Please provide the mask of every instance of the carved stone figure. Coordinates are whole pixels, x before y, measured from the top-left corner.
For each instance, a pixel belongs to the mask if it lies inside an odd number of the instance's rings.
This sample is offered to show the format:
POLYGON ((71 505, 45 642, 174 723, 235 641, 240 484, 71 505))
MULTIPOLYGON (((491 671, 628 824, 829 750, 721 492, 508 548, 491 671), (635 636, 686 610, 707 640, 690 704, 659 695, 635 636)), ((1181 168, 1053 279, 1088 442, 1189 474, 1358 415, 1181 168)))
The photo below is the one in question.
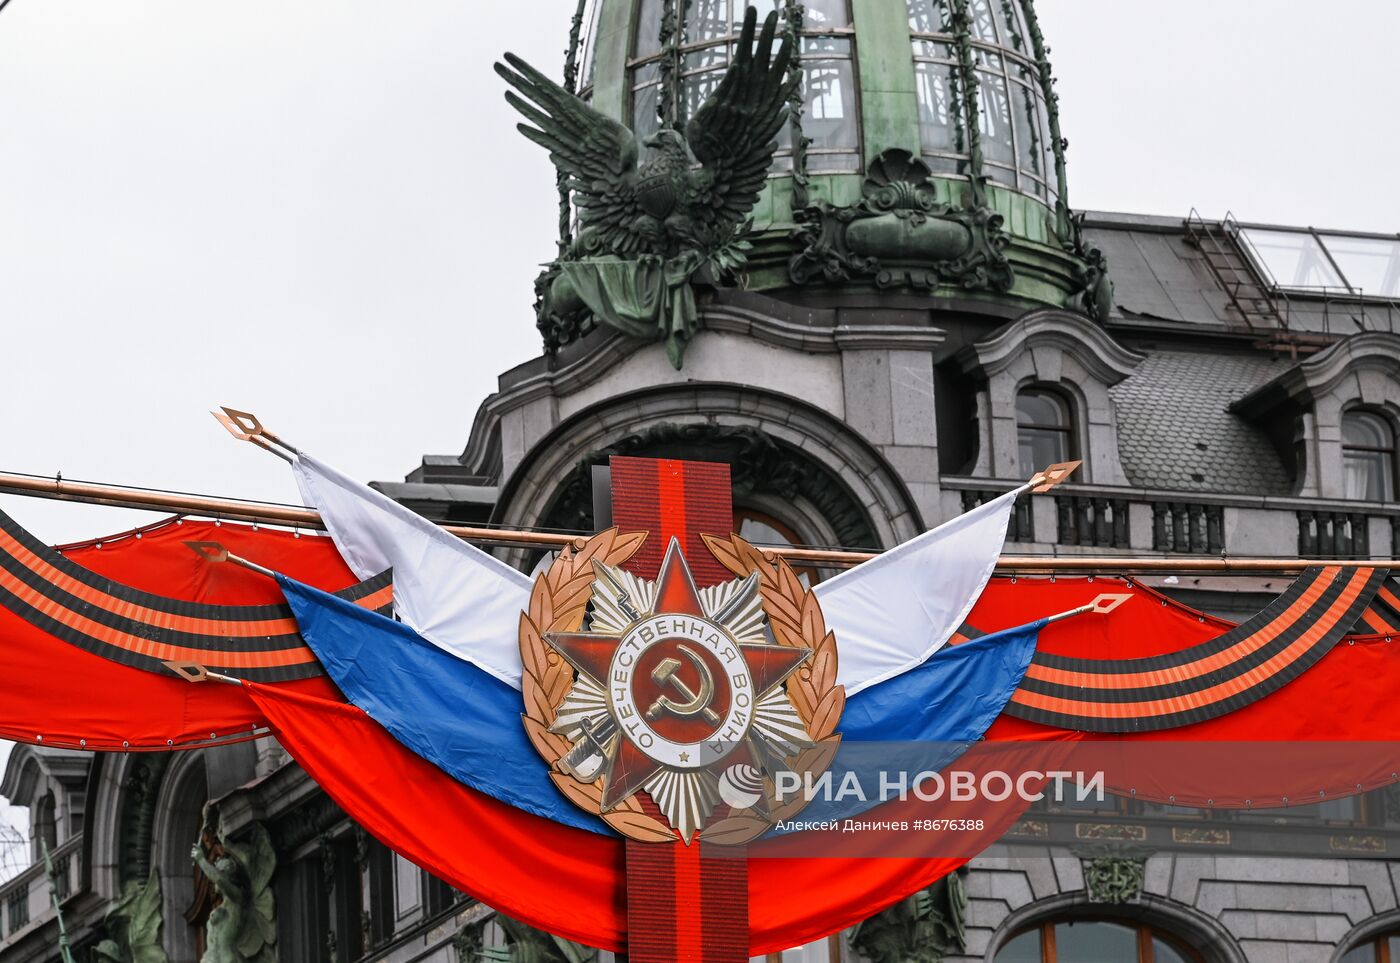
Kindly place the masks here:
POLYGON ((872 963, 940 963, 949 953, 962 952, 965 948, 967 897, 963 879, 964 869, 949 874, 927 889, 918 892, 854 927, 849 936, 852 947, 872 963))
POLYGON ((153 867, 146 881, 131 880, 124 885, 120 898, 111 905, 104 918, 104 926, 109 936, 94 948, 95 958, 102 963, 168 963, 168 958, 161 944, 161 933, 163 922, 161 914, 162 892, 158 871, 153 867))
POLYGON ((1129 852, 1105 852, 1084 861, 1083 868, 1085 885, 1090 901, 1099 903, 1120 904, 1137 900, 1141 894, 1145 878, 1146 856, 1129 852))
POLYGON ((219 832, 213 852, 206 854, 203 844, 196 842, 190 857, 213 885, 219 896, 219 903, 210 914, 206 929, 206 949, 201 963, 275 963, 276 917, 271 881, 276 863, 276 856, 266 828, 255 822, 247 840, 232 841, 219 832))
POLYGON ((633 336, 664 339, 671 363, 678 368, 698 315, 689 282, 703 268, 718 276, 733 273, 745 263, 747 220, 763 187, 796 78, 789 78, 790 40, 785 38, 773 56, 777 12, 769 13, 755 48, 756 11, 749 7, 733 61, 718 86, 682 130, 664 128, 644 142, 653 155, 641 165, 636 137, 626 126, 598 112, 516 56, 507 53, 496 71, 519 93, 507 91, 506 98, 531 123, 518 125, 523 135, 545 147, 574 195, 580 230, 567 251, 537 282, 539 324, 551 351, 578 336, 599 321, 633 336))

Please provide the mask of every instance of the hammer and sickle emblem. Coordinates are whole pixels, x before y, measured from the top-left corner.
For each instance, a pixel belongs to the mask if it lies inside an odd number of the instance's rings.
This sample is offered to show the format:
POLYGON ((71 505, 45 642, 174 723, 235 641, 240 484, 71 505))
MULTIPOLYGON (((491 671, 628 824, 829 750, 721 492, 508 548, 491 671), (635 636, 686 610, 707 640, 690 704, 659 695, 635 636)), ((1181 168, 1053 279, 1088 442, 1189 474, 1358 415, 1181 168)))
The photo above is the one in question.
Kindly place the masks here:
POLYGON ((714 696, 714 682, 711 670, 698 653, 683 643, 677 647, 691 662, 699 673, 701 681, 699 693, 693 692, 686 683, 675 674, 682 664, 678 659, 668 657, 659 662, 651 673, 652 679, 660 686, 670 685, 684 700, 679 702, 671 698, 669 694, 660 696, 646 711, 646 717, 655 721, 664 711, 685 719, 701 714, 712 723, 720 723, 720 716, 709 706, 714 696))

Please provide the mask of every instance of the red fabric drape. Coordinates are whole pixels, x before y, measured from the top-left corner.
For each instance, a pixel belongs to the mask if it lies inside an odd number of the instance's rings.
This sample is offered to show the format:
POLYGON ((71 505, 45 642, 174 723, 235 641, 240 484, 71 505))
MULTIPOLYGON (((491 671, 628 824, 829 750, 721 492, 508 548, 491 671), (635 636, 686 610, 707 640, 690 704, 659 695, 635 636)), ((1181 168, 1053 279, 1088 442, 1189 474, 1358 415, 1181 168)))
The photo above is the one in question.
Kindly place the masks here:
MULTIPOLYGON (((627 917, 623 895, 623 841, 562 826, 507 806, 462 785, 405 749, 358 708, 295 694, 286 687, 250 686, 250 692, 290 753, 345 811, 386 845, 455 886, 519 920, 584 943, 607 949, 624 949, 627 917)), ((753 845, 749 867, 750 953, 757 955, 802 944, 847 927, 942 877, 967 861, 968 855, 891 857, 891 836, 822 834, 818 840, 797 836, 753 845)), ((1024 803, 1013 801, 978 809, 986 819, 985 842, 995 840, 1025 809, 1024 803)), ((861 818, 900 819, 946 813, 912 799, 907 803, 889 803, 861 818)), ((970 843, 969 854, 985 843, 970 843)))
MULTIPOLYGON (((1216 719, 1162 731, 1117 735, 1089 734, 1075 747, 1074 762, 1081 769, 1105 768, 1109 786, 1139 798, 1179 804, 1225 808, 1259 808, 1311 802, 1394 783, 1400 770, 1400 701, 1393 696, 1400 679, 1400 639, 1390 643, 1380 637, 1348 637, 1304 673, 1277 692, 1216 719)), ((1080 617, 1047 626, 1040 635, 1038 650, 1067 656, 1101 659, 1129 659, 1178 651, 1211 639, 1232 627, 1234 623, 1204 615, 1137 584, 1115 579, 995 579, 973 610, 968 623, 989 631, 1086 602, 1101 592, 1131 591, 1133 599, 1109 615, 1080 617)), ((989 739, 1008 740, 1069 735, 1068 731, 1002 715, 987 734, 989 739)))
MULTIPOLYGON (((199 686, 121 665, 69 646, 6 611, 0 611, 0 737, 95 749, 158 749, 251 735, 257 726, 275 726, 292 754, 356 820, 405 856, 512 915, 596 946, 621 947, 625 928, 619 884, 622 844, 617 840, 555 826, 466 789, 397 744, 359 710, 343 705, 330 683, 317 679, 249 690, 214 684, 199 686)), ((1003 716, 987 739, 1073 742, 1066 768, 1106 768, 1109 785, 1147 799, 1222 806, 1293 804, 1392 782, 1400 768, 1400 701, 1393 700, 1394 680, 1400 679, 1400 651, 1380 637, 1349 639, 1281 691, 1218 719, 1168 731, 1077 740, 1081 734, 1003 716)), ((328 538, 189 521, 131 537, 65 550, 70 559, 122 583, 166 596, 210 604, 262 604, 282 601, 274 583, 234 566, 203 563, 181 543, 209 539, 328 591, 353 583, 328 538)), ((863 918, 960 865, 962 855, 857 859, 845 848, 829 858, 755 858, 750 865, 750 905, 754 954, 800 944, 863 918)), ((1217 636, 1231 626, 1133 584, 1133 599, 1110 616, 1073 619, 1047 627, 1041 634, 1042 651, 1087 658, 1134 658, 1176 651, 1217 636)), ((968 621, 985 632, 1020 624, 1125 587, 1116 579, 998 579, 990 586, 968 621)), ((760 844, 770 856, 811 846, 811 838, 760 844)), ((1019 807, 1002 807, 996 818, 1009 824, 1019 807)))
MULTIPOLYGON (((5 680, 0 702, 0 737, 22 742, 77 748, 113 750, 161 749, 250 737, 267 722, 242 689, 218 684, 194 685, 176 678, 125 666, 69 645, 6 610, 0 608, 0 680, 5 680)), ((154 530, 65 550, 64 554, 77 563, 127 585, 185 601, 218 604, 272 604, 284 602, 275 582, 232 565, 211 565, 182 545, 185 540, 216 541, 329 591, 344 588, 355 582, 328 538, 257 529, 243 525, 174 521, 154 530)), ((339 699, 335 688, 320 677, 286 684, 295 691, 339 699)))
POLYGON ((62 555, 74 562, 131 587, 156 594, 187 601, 223 605, 251 605, 284 603, 283 595, 272 580, 232 564, 209 564, 183 544, 187 541, 221 542, 228 550, 325 591, 337 591, 356 583, 356 578, 344 564, 329 537, 320 533, 295 533, 243 524, 171 519, 168 523, 133 534, 58 548, 62 555))

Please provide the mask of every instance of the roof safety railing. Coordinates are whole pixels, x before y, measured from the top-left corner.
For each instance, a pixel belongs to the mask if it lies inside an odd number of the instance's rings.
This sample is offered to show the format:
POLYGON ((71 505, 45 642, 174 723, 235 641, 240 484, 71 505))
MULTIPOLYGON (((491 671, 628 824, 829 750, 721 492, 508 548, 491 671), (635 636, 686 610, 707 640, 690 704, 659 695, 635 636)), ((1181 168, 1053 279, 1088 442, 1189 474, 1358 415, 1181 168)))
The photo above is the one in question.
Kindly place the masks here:
POLYGON ((1240 245, 1239 225, 1231 212, 1214 227, 1193 206, 1185 222, 1187 239, 1202 252, 1208 265, 1227 294, 1236 310, 1249 328, 1256 329, 1256 321, 1269 325, 1288 326, 1286 319, 1279 311, 1269 279, 1255 272, 1260 263, 1258 258, 1247 255, 1240 245))
MULTIPOLYGON (((1396 316, 1400 311, 1400 300, 1390 297, 1365 294, 1365 290, 1347 282, 1342 285, 1285 285, 1280 283, 1247 233, 1251 225, 1242 225, 1230 211, 1221 222, 1222 229, 1246 256, 1252 268, 1266 287, 1285 328, 1292 327, 1295 321, 1305 320, 1304 315, 1294 318, 1295 298, 1303 299, 1310 304, 1321 304, 1323 333, 1344 335, 1364 331, 1385 331, 1396 334, 1396 316), (1339 329, 1334 332, 1332 326, 1334 312, 1337 316, 1339 329), (1353 327, 1347 327, 1345 321, 1350 321, 1353 327)), ((1296 228, 1295 233, 1307 233, 1318 239, 1319 246, 1340 278, 1341 272, 1318 231, 1309 228, 1305 231, 1296 228)), ((1188 233, 1193 219, 1200 221, 1200 215, 1193 209, 1188 220, 1188 233)))

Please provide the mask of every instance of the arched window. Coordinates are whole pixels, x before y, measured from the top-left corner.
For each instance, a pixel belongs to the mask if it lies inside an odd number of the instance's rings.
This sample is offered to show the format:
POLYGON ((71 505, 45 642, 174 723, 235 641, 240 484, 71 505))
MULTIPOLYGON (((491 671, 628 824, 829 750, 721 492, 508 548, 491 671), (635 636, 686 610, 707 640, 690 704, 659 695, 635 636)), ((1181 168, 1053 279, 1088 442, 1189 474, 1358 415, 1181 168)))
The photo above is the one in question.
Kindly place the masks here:
POLYGON ((1384 416, 1368 410, 1354 410, 1342 415, 1342 435, 1345 496, 1349 499, 1372 501, 1390 501, 1396 497, 1395 479, 1396 465, 1396 439, 1393 427, 1384 416))
POLYGON ((1073 424, 1073 413, 1069 401, 1058 392, 1047 388, 1031 387, 1019 391, 1016 402, 1018 446, 1021 474, 1026 477, 1050 464, 1068 461, 1076 457, 1077 447, 1073 424))
POLYGON ((1400 934, 1387 934, 1372 939, 1351 949, 1341 957, 1339 963, 1400 963, 1400 934))
POLYGON ((207 855, 223 855, 217 840, 206 824, 205 806, 211 796, 205 750, 194 754, 182 754, 165 774, 157 799, 152 855, 160 875, 164 925, 163 940, 170 963, 194 963, 202 958, 206 949, 206 927, 209 916, 216 906, 218 895, 213 884, 190 860, 191 845, 198 841, 207 855))
POLYGON ((1019 933, 1001 947, 995 957, 996 963, 1098 963, 1111 960, 1117 963, 1204 963, 1201 956, 1176 938, 1145 924, 1124 921, 1088 919, 1039 923, 1019 933))

